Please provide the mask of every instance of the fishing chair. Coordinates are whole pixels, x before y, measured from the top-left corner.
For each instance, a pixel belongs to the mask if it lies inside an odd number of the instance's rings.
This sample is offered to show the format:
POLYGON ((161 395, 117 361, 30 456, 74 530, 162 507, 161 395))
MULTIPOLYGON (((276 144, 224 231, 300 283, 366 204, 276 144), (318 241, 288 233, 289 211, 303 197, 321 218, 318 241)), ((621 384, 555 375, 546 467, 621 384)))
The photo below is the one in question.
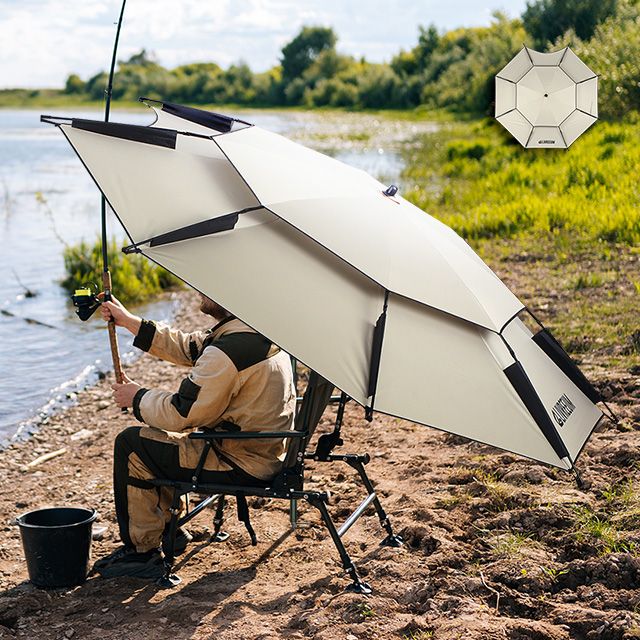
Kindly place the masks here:
POLYGON ((386 535, 381 545, 396 547, 402 545, 402 539, 395 534, 364 467, 370 460, 369 454, 332 454, 333 448, 343 444, 340 434, 345 407, 349 399, 343 392, 340 396, 332 396, 333 385, 312 371, 303 397, 299 399, 294 430, 285 432, 236 432, 205 430, 190 433, 189 438, 205 440, 205 445, 190 482, 156 479, 150 482, 156 486, 173 488, 173 494, 167 544, 165 548, 165 573, 158 583, 165 588, 177 585, 181 580, 173 571, 176 530, 209 506, 216 503, 212 541, 225 541, 229 535, 222 532, 223 513, 227 496, 235 496, 237 504, 238 518, 244 523, 254 546, 258 542, 250 521, 246 497, 260 497, 290 500, 290 514, 292 529, 297 525, 297 500, 304 500, 319 511, 340 556, 344 570, 352 581, 347 590, 364 594, 371 594, 371 587, 362 580, 342 541, 342 537, 363 514, 369 505, 373 504, 386 535), (215 442, 227 439, 242 439, 246 438, 285 438, 288 444, 282 471, 269 482, 254 486, 202 483, 199 479, 207 457, 215 442), (321 462, 344 461, 355 470, 367 491, 367 496, 339 528, 335 525, 327 508, 329 493, 325 491, 310 491, 304 489, 304 468, 306 459, 321 462), (319 437, 314 453, 306 453, 306 448, 326 408, 331 403, 338 403, 337 416, 333 432, 319 437), (179 519, 181 497, 191 493, 208 496, 179 519))

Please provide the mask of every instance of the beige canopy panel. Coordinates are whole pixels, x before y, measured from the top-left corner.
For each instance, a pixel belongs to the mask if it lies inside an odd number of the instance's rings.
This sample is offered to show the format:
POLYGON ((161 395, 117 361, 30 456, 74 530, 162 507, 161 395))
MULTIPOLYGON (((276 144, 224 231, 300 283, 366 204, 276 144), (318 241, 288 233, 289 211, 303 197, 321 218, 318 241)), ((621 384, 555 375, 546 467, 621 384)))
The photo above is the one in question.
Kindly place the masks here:
POLYGON ((519 318, 524 306, 457 234, 366 174, 241 120, 163 102, 153 127, 42 117, 59 126, 116 213, 133 242, 125 251, 142 253, 215 300, 366 407, 368 417, 376 410, 452 432, 569 470, 602 413, 594 404, 600 397, 545 329, 532 334, 519 318))
POLYGON ((597 118, 597 77, 568 47, 556 52, 542 53, 524 47, 497 75, 495 81, 495 117, 525 148, 568 148, 597 118))

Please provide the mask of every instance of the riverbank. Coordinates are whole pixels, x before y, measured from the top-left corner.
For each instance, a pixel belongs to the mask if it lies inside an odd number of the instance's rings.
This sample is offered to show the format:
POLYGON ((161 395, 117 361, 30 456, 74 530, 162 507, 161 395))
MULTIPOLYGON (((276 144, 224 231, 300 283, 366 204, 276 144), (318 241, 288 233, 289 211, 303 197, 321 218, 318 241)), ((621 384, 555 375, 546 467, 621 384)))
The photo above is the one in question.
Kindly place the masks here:
MULTIPOLYGON (((108 553, 118 544, 111 494, 111 451, 114 435, 136 421, 112 405, 108 379, 78 395, 78 405, 52 418, 29 442, 17 443, 1 453, 0 511, 5 532, 0 558, 0 638, 88 638, 142 640, 148 638, 290 639, 424 639, 493 638, 570 640, 575 638, 632 639, 640 633, 640 479, 640 373, 626 356, 613 358, 597 334, 582 333, 587 345, 580 354, 578 335, 572 352, 621 418, 619 426, 603 420, 577 462, 589 488, 579 491, 569 475, 488 447, 385 416, 377 416, 373 426, 364 421, 362 410, 349 404, 344 429, 346 451, 368 451, 373 457, 368 469, 394 525, 408 543, 400 550, 378 547, 383 535, 373 513, 354 525, 345 542, 375 593, 367 599, 347 592, 333 545, 312 509, 302 508, 300 529, 290 533, 285 505, 253 500, 252 519, 260 543, 254 548, 231 508, 226 517, 230 540, 220 545, 206 543, 212 516, 201 515, 196 533, 201 535, 177 565, 183 584, 168 592, 142 581, 92 579, 73 590, 40 591, 29 585, 14 517, 31 509, 54 505, 76 505, 96 508, 107 533, 94 544, 94 559, 108 553), (64 453, 25 470, 37 457, 64 449, 64 453)), ((553 244, 533 255, 512 239, 479 247, 488 263, 528 305, 555 319, 575 308, 568 304, 569 268, 586 268, 585 259, 569 254, 564 270, 551 259, 553 244)), ((362 498, 348 468, 318 467, 309 470, 310 485, 332 490, 331 511, 340 522, 362 498)), ((181 371, 145 355, 126 371, 144 385, 175 389, 181 371)), ((620 250, 607 264, 627 275, 607 282, 597 299, 624 300, 628 279, 640 278, 632 252, 620 250)), ((188 329, 207 324, 184 292, 176 323, 188 329)), ((578 290, 595 296, 594 286, 578 290)), ((572 321, 585 328, 580 315, 572 321)))

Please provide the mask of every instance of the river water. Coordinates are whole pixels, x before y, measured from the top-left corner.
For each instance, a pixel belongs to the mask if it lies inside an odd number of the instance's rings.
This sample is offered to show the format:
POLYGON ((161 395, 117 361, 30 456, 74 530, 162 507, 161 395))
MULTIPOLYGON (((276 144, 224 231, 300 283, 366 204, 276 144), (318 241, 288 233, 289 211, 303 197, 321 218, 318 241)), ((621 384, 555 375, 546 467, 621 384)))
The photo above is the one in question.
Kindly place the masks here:
MULTIPOLYGON (((40 418, 72 400, 77 391, 95 382, 100 372, 111 368, 110 353, 104 323, 96 317, 84 324, 76 317, 68 297, 59 284, 64 275, 62 254, 64 243, 73 244, 83 239, 92 243, 98 237, 100 224, 100 197, 93 183, 64 138, 54 126, 39 123, 40 110, 0 110, 0 381, 0 443, 28 434, 40 418)), ((242 113, 241 117, 265 128, 284 134, 369 172, 387 184, 398 182, 403 167, 401 149, 406 140, 432 125, 390 121, 354 114, 279 113, 254 111, 242 113)), ((157 319, 171 319, 173 303, 166 301, 137 308, 139 314, 157 319)), ((111 121, 147 124, 153 120, 149 112, 120 112, 112 111, 111 121)), ((69 109, 65 113, 43 109, 43 113, 101 119, 101 113, 69 109)), ((108 234, 124 240, 124 233, 113 215, 108 213, 108 234)), ((132 357, 130 336, 124 332, 119 338, 124 361, 132 357)))

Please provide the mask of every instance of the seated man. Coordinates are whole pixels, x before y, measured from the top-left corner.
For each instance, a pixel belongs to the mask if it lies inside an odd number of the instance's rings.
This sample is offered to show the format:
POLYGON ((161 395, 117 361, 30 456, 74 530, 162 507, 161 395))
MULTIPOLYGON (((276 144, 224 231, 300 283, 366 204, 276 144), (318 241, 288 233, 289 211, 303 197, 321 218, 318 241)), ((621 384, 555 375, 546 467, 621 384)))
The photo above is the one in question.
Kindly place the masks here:
MULTIPOLYGON (((286 431, 293 428, 296 397, 289 355, 202 294, 200 310, 219 321, 211 330, 186 333, 136 317, 116 300, 102 303, 101 312, 105 320, 112 319, 135 336, 134 345, 164 360, 192 368, 175 393, 142 387, 128 378, 121 384, 112 384, 114 399, 119 407, 131 407, 135 418, 149 426, 129 427, 116 436, 114 452, 114 493, 116 513, 123 547, 95 564, 94 569, 105 577, 121 576, 158 577, 163 573, 161 542, 165 526, 169 519, 170 493, 168 489, 160 490, 147 482, 155 477, 189 481, 202 452, 204 441, 187 438, 194 428, 222 426, 247 431, 286 431)), ((204 483, 259 484, 269 480, 279 471, 284 454, 283 439, 218 440, 208 456, 201 478, 204 483)), ((188 533, 179 531, 184 547, 188 533)))

